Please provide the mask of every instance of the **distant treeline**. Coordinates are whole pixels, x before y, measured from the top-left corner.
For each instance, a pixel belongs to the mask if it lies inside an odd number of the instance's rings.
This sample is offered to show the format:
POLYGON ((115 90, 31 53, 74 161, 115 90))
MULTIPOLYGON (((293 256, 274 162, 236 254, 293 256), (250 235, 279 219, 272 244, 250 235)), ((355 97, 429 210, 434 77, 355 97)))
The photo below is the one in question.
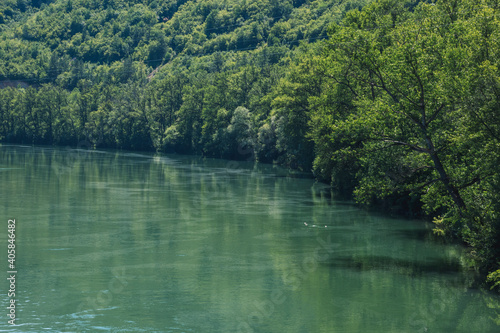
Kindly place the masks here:
POLYGON ((29 15, 12 9, 0 36, 0 78, 29 82, 32 87, 0 89, 0 136, 3 142, 67 145, 199 154, 206 156, 279 163, 301 171, 312 171, 318 179, 330 183, 336 191, 349 194, 361 203, 382 205, 402 213, 433 218, 437 234, 460 239, 470 247, 471 266, 479 270, 491 286, 500 286, 500 6, 496 0, 378 1, 177 1, 64 0, 42 5, 40 11, 28 6, 29 15))

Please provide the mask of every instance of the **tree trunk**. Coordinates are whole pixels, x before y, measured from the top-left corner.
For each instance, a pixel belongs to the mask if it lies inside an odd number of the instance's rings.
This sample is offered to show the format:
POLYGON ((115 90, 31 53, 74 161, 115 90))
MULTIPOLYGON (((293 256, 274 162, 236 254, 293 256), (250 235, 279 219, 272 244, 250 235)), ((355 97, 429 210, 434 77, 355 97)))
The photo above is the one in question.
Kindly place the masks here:
POLYGON ((461 209, 465 209, 466 207, 465 203, 461 197, 459 192, 457 188, 451 184, 450 180, 439 158, 435 152, 431 156, 435 167, 439 174, 442 182, 452 198, 457 207, 461 209))
POLYGON ((459 192, 457 188, 452 184, 440 159, 436 152, 433 144, 430 138, 426 135, 426 139, 429 150, 429 154, 433 162, 435 168, 440 175, 440 179, 443 184, 451 197, 456 206, 461 210, 464 210, 466 207, 465 203, 461 197, 459 192))

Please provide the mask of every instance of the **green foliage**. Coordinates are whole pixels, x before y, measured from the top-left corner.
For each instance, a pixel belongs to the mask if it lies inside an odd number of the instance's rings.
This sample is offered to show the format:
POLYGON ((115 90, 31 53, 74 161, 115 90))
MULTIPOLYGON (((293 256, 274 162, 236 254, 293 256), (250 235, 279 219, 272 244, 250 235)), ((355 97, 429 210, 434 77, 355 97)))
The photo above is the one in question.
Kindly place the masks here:
POLYGON ((493 283, 492 289, 495 288, 500 288, 500 269, 488 274, 487 278, 489 282, 493 283))
POLYGON ((335 184, 338 165, 347 162, 356 169, 354 194, 358 201, 366 203, 389 201, 394 208, 403 204, 405 209, 418 213, 421 204, 427 214, 436 216, 437 234, 459 237, 471 247, 472 258, 481 270, 488 271, 498 267, 496 260, 499 254, 498 195, 499 147, 497 105, 499 74, 498 14, 485 2, 457 1, 452 8, 447 1, 439 1, 434 4, 420 3, 411 13, 403 2, 383 0, 372 3, 361 11, 355 10, 347 13, 342 24, 332 26, 330 39, 326 44, 324 59, 316 65, 319 75, 323 75, 329 88, 320 94, 311 117, 311 135, 321 153, 316 157, 315 167, 323 177, 331 176, 335 184))

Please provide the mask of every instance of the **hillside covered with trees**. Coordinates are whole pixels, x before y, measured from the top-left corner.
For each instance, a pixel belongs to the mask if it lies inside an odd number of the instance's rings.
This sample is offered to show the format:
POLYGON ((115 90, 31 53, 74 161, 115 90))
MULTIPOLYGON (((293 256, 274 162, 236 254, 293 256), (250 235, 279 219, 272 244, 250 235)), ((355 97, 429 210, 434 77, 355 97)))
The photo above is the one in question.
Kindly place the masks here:
POLYGON ((386 206, 390 210, 434 219, 437 234, 461 240, 471 248, 471 263, 493 287, 500 287, 500 29, 500 6, 496 0, 438 0, 434 1, 364 0, 188 0, 7 0, 0 4, 0 100, 0 138, 2 142, 159 151, 282 164, 293 169, 309 172, 339 193, 350 195, 361 203, 386 206))

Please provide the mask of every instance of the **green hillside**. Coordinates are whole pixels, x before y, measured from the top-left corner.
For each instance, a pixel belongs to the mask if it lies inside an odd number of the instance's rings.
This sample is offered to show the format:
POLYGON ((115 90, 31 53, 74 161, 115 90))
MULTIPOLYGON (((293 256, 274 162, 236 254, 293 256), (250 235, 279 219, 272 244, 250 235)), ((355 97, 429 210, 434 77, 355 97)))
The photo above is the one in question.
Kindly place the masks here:
POLYGON ((218 52, 240 52, 266 46, 279 48, 270 52, 285 52, 280 47, 290 48, 297 45, 302 41, 310 42, 325 38, 330 24, 339 20, 347 8, 360 7, 368 1, 364 0, 352 1, 242 1, 160 1, 123 0, 105 1, 81 0, 55 1, 20 1, 5 2, 0 7, 2 30, 0 52, 3 61, 0 65, 0 78, 28 79, 35 83, 55 82, 60 74, 71 75, 70 67, 74 67, 74 62, 83 62, 85 67, 89 67, 107 72, 125 59, 144 64, 148 70, 183 55, 200 57, 218 52))
POLYGON ((83 148, 111 148, 199 154, 212 157, 278 163, 298 171, 312 172, 317 179, 331 184, 334 191, 366 204, 386 207, 390 211, 434 220, 437 235, 458 239, 470 247, 470 263, 491 286, 500 286, 500 173, 500 6, 496 0, 377 1, 349 0, 284 1, 272 0, 181 1, 69 0, 38 1, 14 0, 0 4, 0 87, 0 140, 11 143, 68 145, 83 148))
MULTIPOLYGON (((248 139, 227 137, 229 133, 218 133, 220 126, 227 127, 237 106, 246 113, 241 121, 251 121, 251 141, 255 141, 260 127, 269 122, 271 111, 270 91, 286 73, 291 62, 306 50, 321 47, 317 42, 326 39, 328 27, 334 22, 339 22, 347 10, 360 7, 367 1, 322 1, 302 2, 272 1, 115 1, 69 0, 31 4, 23 1, 7 3, 0 7, 5 16, 0 41, 0 85, 5 86, 30 85, 32 89, 3 93, 21 94, 23 98, 33 98, 34 105, 48 96, 57 96, 58 101, 45 101, 59 105, 56 114, 38 111, 49 106, 34 107, 33 119, 27 122, 7 121, 1 135, 8 141, 48 144, 84 144, 94 146, 199 153, 211 156, 244 159, 249 158, 238 153, 238 144, 248 139), (127 101, 134 94, 141 97, 127 101), (41 90, 44 97, 36 96, 41 90), (192 103, 200 104, 196 109, 192 103)), ((279 158, 275 143, 271 148, 261 142, 260 160, 270 162, 279 158)), ((313 157, 310 153, 300 167, 309 171, 313 157)), ((12 114, 31 114, 31 111, 19 110, 12 114)), ((258 142, 252 142, 252 147, 257 147, 258 142)))

